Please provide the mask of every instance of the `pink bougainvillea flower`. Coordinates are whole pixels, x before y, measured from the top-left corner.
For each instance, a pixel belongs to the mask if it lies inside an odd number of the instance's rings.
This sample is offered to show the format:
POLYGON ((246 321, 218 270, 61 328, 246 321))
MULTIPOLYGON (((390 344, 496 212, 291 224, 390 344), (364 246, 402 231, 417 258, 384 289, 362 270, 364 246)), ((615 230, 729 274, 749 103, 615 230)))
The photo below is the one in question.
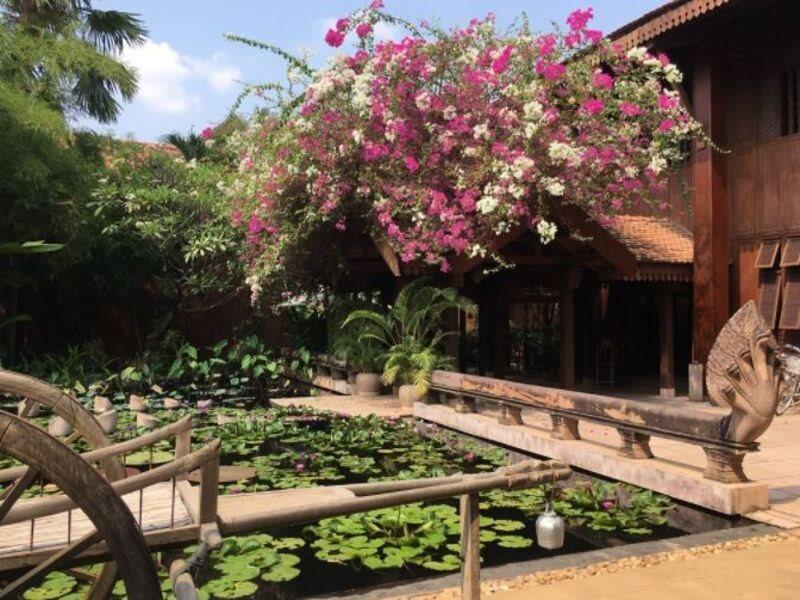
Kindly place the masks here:
POLYGON ((500 74, 504 72, 507 68, 513 50, 513 46, 507 45, 502 52, 492 63, 492 69, 495 74, 500 74))
POLYGON ((604 89, 611 89, 614 84, 614 79, 611 75, 604 73, 598 70, 593 76, 592 81, 592 85, 597 88, 604 89))
POLYGON ((659 53, 657 57, 657 58, 661 64, 661 65, 665 67, 671 64, 671 62, 668 56, 664 53, 659 53))
POLYGON ((574 10, 567 18, 567 23, 572 31, 580 31, 584 29, 588 23, 593 17, 593 8, 582 9, 574 10))
POLYGON ((676 98, 669 96, 665 94, 660 94, 658 100, 658 105, 660 109, 665 110, 672 110, 678 106, 678 102, 676 98))
POLYGON ((214 131, 212 127, 208 126, 201 131, 201 138, 205 140, 211 139, 214 135, 214 131))
POLYGON ((536 72, 551 81, 557 81, 564 75, 566 68, 563 64, 540 60, 536 65, 536 72))
POLYGON ((593 29, 586 29, 583 34, 585 38, 589 43, 594 44, 599 44, 603 37, 602 31, 593 29))
POLYGON ((658 127, 658 131, 662 133, 666 133, 670 131, 675 127, 676 123, 674 119, 669 118, 664 120, 660 123, 658 127))
POLYGON ((344 34, 334 29, 329 29, 325 36, 325 41, 329 46, 336 47, 340 47, 343 43, 345 38, 344 34))
POLYGON ((551 34, 546 34, 538 37, 537 43, 539 50, 542 55, 547 55, 553 52, 556 46, 557 40, 555 35, 551 34))
POLYGON ((384 4, 383 0, 372 0, 372 1, 368 7, 372 10, 378 10, 384 8, 384 4))
POLYGON ((633 103, 625 101, 620 103, 619 107, 621 112, 625 115, 630 117, 634 117, 640 115, 642 111, 640 107, 633 103))
POLYGON ((405 159, 405 164, 408 170, 412 172, 416 172, 419 168, 419 163, 414 157, 408 156, 405 159))
POLYGON ((356 32, 358 36, 362 39, 366 37, 372 32, 373 28, 371 24, 367 23, 360 23, 356 28, 356 32))
POLYGON ((585 101, 582 105, 583 110, 592 115, 596 115, 600 113, 604 110, 604 102, 599 99, 594 98, 585 101))
POLYGON ((336 21, 335 27, 336 31, 342 33, 346 32, 349 25, 349 19, 345 18, 341 18, 336 21))

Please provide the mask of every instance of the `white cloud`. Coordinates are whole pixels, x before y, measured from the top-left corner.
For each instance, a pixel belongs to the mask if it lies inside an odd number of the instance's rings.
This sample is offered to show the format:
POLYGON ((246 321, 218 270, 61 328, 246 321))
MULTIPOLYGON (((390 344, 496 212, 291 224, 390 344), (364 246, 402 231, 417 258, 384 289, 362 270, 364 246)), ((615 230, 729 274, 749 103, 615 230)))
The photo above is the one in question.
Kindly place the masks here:
POLYGON ((216 93, 224 92, 234 86, 237 79, 241 79, 241 71, 235 66, 227 63, 224 54, 213 54, 210 59, 198 59, 178 52, 169 43, 147 40, 143 45, 125 49, 122 59, 137 70, 139 85, 138 97, 154 112, 176 114, 185 113, 202 105, 201 94, 205 93, 204 86, 216 93))

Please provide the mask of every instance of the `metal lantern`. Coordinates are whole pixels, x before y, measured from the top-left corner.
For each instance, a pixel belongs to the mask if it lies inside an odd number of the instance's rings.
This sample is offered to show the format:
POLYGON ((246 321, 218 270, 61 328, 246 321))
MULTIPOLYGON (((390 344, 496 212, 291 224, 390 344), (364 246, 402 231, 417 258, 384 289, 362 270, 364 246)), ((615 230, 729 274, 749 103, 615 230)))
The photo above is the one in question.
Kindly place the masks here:
POLYGON ((563 519, 554 511, 549 502, 543 513, 537 518, 535 527, 537 542, 540 547, 550 550, 554 550, 563 547, 565 534, 565 524, 563 519))

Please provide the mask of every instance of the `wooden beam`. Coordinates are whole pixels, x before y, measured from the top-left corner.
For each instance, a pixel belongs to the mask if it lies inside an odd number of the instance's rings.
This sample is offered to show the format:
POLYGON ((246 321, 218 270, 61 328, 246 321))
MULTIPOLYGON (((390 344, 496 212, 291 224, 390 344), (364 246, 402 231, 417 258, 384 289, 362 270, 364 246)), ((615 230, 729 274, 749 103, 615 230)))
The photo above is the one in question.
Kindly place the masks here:
POLYGON ((388 241, 381 237, 372 237, 373 241, 377 250, 394 276, 399 278, 401 275, 401 270, 399 260, 396 253, 388 242, 388 241))
MULTIPOLYGON (((694 191, 694 286, 693 361, 704 363, 717 335, 729 317, 729 210, 727 201, 725 167, 725 156, 701 141, 695 143, 692 166, 694 191)), ((707 134, 718 144, 724 144, 725 122, 724 72, 721 58, 710 48, 701 48, 694 57, 693 98, 696 118, 703 126, 707 134)))
POLYGON ((637 262, 635 257, 625 244, 614 237, 608 230, 592 219, 581 209, 573 204, 554 204, 552 210, 558 221, 569 227, 573 231, 588 239, 588 244, 617 270, 626 277, 634 277, 637 271, 637 262))
POLYGON ((511 228, 509 231, 494 238, 487 248, 487 255, 470 257, 465 255, 460 255, 454 259, 452 267, 452 272, 456 274, 461 274, 466 273, 484 262, 487 256, 495 253, 524 234, 529 228, 527 224, 521 224, 511 228))

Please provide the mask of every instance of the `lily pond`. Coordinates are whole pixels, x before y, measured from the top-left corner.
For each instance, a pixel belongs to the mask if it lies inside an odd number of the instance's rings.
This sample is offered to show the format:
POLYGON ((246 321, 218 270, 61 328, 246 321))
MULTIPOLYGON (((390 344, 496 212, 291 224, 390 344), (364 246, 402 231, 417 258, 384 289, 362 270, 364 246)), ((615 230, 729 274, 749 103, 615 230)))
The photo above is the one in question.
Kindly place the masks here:
MULTIPOLYGON (((216 390, 213 406, 197 409, 198 390, 160 391, 149 394, 150 412, 166 424, 191 413, 194 418, 193 439, 195 446, 218 437, 222 442, 222 464, 249 467, 249 478, 233 483, 220 483, 220 493, 228 494, 391 479, 430 477, 455 473, 490 471, 509 462, 507 451, 436 427, 403 420, 314 412, 308 409, 257 403, 236 390, 216 390), (186 408, 168 411, 162 408, 165 397, 183 400, 186 408)), ((448 501, 410 505, 339 518, 329 518, 307 526, 226 539, 205 564, 192 568, 203 598, 293 598, 342 593, 351 590, 459 571, 459 509, 456 498, 448 501)), ((552 489, 545 487, 519 491, 494 491, 480 495, 482 560, 485 567, 651 539, 675 536, 685 533, 668 525, 668 515, 676 508, 670 498, 622 484, 585 479, 578 475, 552 489), (564 548, 547 552, 535 544, 534 523, 549 499, 569 524, 564 548)), ((26 592, 25 599, 78 598, 88 589, 77 572, 51 574, 39 587, 26 592)), ((172 459, 171 443, 127 456, 127 467, 143 470, 172 459)), ((143 434, 135 425, 135 414, 121 409, 116 441, 143 434)), ((164 597, 172 597, 166 571, 162 569, 164 597)), ((124 596, 124 587, 118 583, 115 594, 124 596)), ((124 405, 122 394, 113 401, 124 405)), ((196 548, 185 548, 188 557, 196 548)))

